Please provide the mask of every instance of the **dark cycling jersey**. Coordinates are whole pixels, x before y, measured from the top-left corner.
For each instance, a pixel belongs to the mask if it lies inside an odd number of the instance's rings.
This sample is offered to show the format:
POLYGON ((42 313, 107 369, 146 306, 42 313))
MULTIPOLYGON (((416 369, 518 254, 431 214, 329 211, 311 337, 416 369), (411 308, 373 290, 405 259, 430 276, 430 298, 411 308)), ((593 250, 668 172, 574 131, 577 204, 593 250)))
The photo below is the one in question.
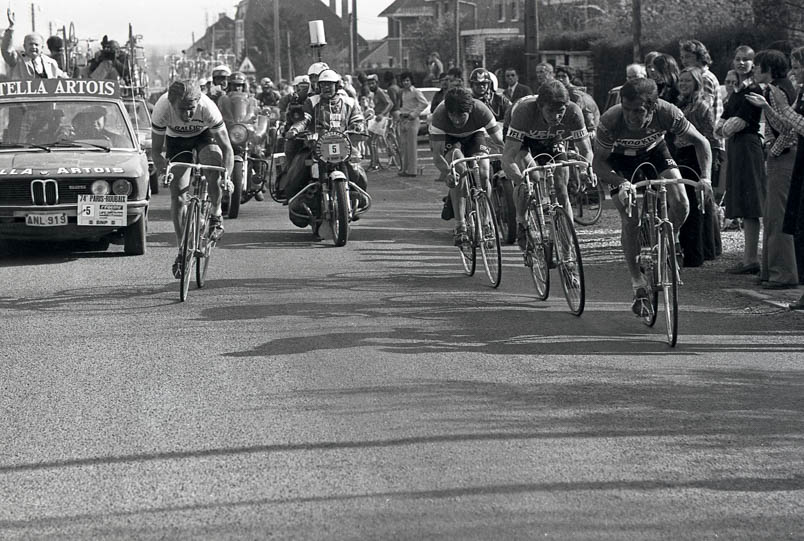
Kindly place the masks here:
POLYGON ((525 143, 529 140, 534 140, 539 146, 550 147, 560 142, 568 139, 575 140, 582 140, 588 136, 583 114, 579 106, 571 102, 567 103, 567 109, 560 123, 554 126, 549 125, 543 116, 537 104, 537 95, 523 97, 515 103, 511 112, 511 118, 506 137, 525 143))
POLYGON ((659 98, 651 119, 646 127, 639 129, 631 129, 626 126, 622 111, 622 104, 618 104, 612 107, 601 116, 596 137, 597 144, 602 148, 609 151, 613 154, 620 154, 628 156, 642 155, 658 146, 664 141, 664 137, 667 132, 673 133, 677 136, 683 136, 690 130, 690 123, 679 108, 659 98))
POLYGON ((429 130, 430 139, 434 141, 445 141, 448 135, 460 139, 468 137, 475 133, 484 131, 490 135, 501 131, 501 127, 497 122, 493 114, 489 108, 479 100, 473 98, 473 108, 469 115, 468 121, 462 127, 456 127, 450 120, 444 103, 439 104, 432 116, 431 124, 429 130))

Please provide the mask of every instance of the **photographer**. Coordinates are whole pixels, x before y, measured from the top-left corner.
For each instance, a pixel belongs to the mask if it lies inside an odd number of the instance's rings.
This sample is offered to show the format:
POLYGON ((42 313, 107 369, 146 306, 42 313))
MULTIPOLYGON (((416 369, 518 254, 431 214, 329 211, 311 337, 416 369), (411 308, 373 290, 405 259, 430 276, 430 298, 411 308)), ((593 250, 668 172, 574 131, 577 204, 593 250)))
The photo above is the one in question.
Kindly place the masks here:
POLYGON ((95 80, 116 80, 123 77, 125 68, 123 63, 119 57, 119 43, 113 40, 109 40, 105 34, 101 42, 102 48, 89 63, 89 77, 95 80))

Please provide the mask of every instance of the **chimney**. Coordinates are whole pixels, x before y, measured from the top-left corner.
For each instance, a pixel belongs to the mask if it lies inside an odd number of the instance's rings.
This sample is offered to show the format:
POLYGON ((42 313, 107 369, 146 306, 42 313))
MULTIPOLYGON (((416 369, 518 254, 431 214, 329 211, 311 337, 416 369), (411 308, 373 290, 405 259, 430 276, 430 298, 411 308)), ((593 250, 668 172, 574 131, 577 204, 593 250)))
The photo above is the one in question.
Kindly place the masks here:
POLYGON ((341 0, 341 18, 345 21, 349 22, 349 0, 341 0))
POLYGON ((337 13, 336 8, 337 4, 337 0, 329 0, 329 6, 330 10, 334 13, 337 13))
POLYGON ((219 15, 219 19, 217 20, 222 20, 225 16, 226 18, 226 12, 220 12, 219 15))

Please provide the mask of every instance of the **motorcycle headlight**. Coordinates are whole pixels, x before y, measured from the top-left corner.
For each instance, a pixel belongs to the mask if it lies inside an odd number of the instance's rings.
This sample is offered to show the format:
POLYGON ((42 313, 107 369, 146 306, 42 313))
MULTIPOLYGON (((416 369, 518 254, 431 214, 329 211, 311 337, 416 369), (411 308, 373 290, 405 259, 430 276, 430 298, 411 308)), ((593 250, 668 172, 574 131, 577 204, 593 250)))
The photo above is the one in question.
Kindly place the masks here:
POLYGON ((104 180, 95 180, 91 186, 91 190, 94 195, 105 195, 109 194, 110 190, 110 186, 108 182, 104 180))
POLYGON ((131 195, 132 187, 129 181, 125 179, 118 179, 113 182, 112 188, 112 192, 116 195, 131 195))
POLYGON ((248 139, 249 134, 247 127, 241 124, 234 124, 229 131, 230 140, 233 144, 240 145, 245 143, 248 139))

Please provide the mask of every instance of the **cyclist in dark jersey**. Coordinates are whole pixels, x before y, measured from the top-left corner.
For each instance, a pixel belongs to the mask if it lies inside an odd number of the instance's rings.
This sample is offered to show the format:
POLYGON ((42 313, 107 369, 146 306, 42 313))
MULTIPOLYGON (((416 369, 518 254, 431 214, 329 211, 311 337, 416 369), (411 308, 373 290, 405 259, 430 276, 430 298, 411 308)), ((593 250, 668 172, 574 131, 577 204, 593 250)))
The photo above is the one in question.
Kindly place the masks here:
MULTIPOLYGON (((543 165, 553 158, 557 160, 566 159, 564 142, 568 140, 574 141, 579 153, 591 163, 592 153, 589 137, 581 109, 570 101, 566 88, 557 80, 548 80, 538 90, 538 95, 523 97, 513 106, 502 161, 507 176, 513 180, 516 189, 514 198, 517 216, 517 242, 524 251, 526 240, 524 224, 527 201, 527 191, 524 185, 520 165, 527 167, 536 162, 543 165)), ((556 169, 554 178, 559 202, 572 218, 572 209, 567 190, 567 183, 569 175, 567 168, 556 169)))
MULTIPOLYGON (((432 117, 429 134, 435 164, 445 178, 450 191, 450 195, 457 224, 455 230, 455 244, 460 245, 468 239, 464 213, 466 204, 460 177, 455 178, 450 174, 448 165, 451 161, 467 157, 487 155, 490 151, 486 145, 486 134, 493 146, 502 147, 502 129, 487 106, 473 97, 469 89, 458 87, 449 89, 446 93, 444 101, 437 107, 432 117)), ((490 193, 489 178, 489 159, 479 159, 478 164, 480 171, 480 181, 490 193)), ((459 175, 465 170, 464 163, 455 168, 459 175)))
MULTIPOLYGON (((635 79, 625 83, 621 90, 621 103, 613 106, 602 115, 596 136, 593 168, 599 179, 613 186, 611 193, 621 218, 622 226, 621 241, 634 292, 633 311, 638 315, 643 316, 648 296, 646 278, 641 272, 637 259, 639 253, 638 212, 633 212, 631 218, 627 216, 625 204, 627 194, 633 190, 630 180, 636 169, 646 162, 652 164, 652 168, 642 168, 640 172, 649 177, 654 176, 653 167, 662 178, 683 178, 666 145, 664 135, 669 132, 693 144, 701 171, 711 171, 711 151, 708 141, 684 116, 683 112, 675 106, 659 98, 655 82, 650 79, 635 79)), ((689 212, 689 202, 683 185, 672 185, 667 187, 668 214, 677 235, 689 212)), ((711 190, 709 179, 702 178, 703 183, 711 190)))

